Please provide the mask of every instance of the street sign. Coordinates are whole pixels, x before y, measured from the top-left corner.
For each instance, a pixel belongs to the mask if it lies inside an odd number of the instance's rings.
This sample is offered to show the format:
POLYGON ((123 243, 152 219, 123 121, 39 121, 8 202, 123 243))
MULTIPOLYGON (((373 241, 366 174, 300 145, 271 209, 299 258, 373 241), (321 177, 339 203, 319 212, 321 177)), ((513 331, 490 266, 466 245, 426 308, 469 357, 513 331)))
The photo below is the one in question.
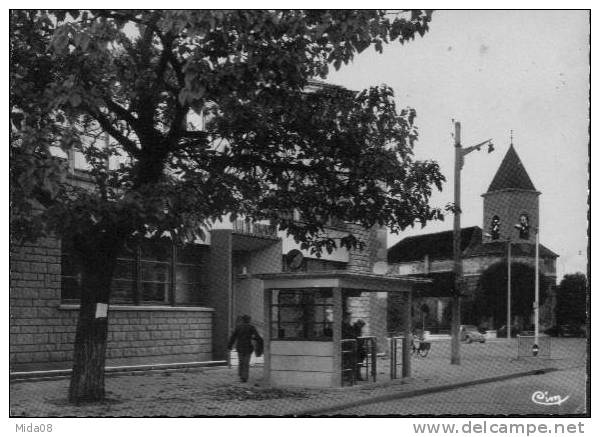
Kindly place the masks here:
POLYGON ((536 344, 535 343, 532 347, 532 353, 534 357, 538 355, 539 349, 538 345, 536 344))

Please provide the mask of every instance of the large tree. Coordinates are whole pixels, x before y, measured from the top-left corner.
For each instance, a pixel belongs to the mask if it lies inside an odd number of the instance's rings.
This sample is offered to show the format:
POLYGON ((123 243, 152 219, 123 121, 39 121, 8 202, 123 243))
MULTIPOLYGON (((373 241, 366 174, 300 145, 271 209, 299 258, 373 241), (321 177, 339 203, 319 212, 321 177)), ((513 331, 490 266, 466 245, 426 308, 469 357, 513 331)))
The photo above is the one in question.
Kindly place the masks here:
POLYGON ((355 247, 358 241, 351 234, 336 242, 323 232, 327 218, 334 217, 366 226, 385 225, 393 231, 441 217, 441 210, 428 206, 432 190, 444 181, 436 162, 414 160, 412 149, 417 136, 412 109, 397 110, 392 89, 379 85, 356 93, 333 86, 309 86, 313 78, 326 78, 330 67, 337 69, 371 46, 381 53, 384 43, 406 42, 426 32, 432 15, 426 11, 247 11, 145 11, 123 10, 65 11, 12 11, 10 20, 11 188, 11 225, 13 242, 50 234, 69 242, 82 265, 82 290, 69 397, 72 402, 104 398, 103 374, 108 324, 107 318, 95 318, 96 304, 109 302, 111 280, 118 251, 132 240, 154 236, 183 243, 203 234, 213 221, 225 217, 272 221, 304 246, 317 252, 338 246, 355 247), (90 187, 70 183, 66 163, 52 149, 82 152, 89 163, 90 187), (199 127, 188 115, 201 112, 208 123, 199 127), (298 224, 288 212, 298 209, 305 220, 298 224), (109 157, 120 156, 118 168, 107 167, 109 157))
POLYGON ((581 326, 587 322, 587 301, 588 285, 586 275, 579 272, 572 274, 566 274, 561 281, 557 289, 556 316, 558 325, 567 325, 571 324, 581 326))
MULTIPOLYGON (((507 308, 507 281, 508 267, 506 262, 499 262, 489 267, 481 276, 479 282, 479 290, 474 300, 473 309, 475 314, 494 317, 494 324, 496 328, 506 324, 507 308)), ((532 314, 535 297, 535 271, 533 267, 514 261, 511 265, 511 318, 518 316, 527 321, 532 314)), ((543 305, 549 280, 543 274, 539 272, 540 305, 543 305)))

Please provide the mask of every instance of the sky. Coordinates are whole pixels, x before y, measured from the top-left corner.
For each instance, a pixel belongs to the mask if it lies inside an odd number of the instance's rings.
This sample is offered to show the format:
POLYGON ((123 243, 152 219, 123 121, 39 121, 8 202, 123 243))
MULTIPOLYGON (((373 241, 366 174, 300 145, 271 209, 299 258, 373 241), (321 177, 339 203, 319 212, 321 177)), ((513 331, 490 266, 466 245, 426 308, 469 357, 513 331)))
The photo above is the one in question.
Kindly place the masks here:
MULTIPOLYGON (((540 196, 540 242, 561 256, 557 259, 557 279, 561 279, 564 274, 587 270, 587 240, 589 121, 589 19, 587 11, 454 11, 434 11, 428 34, 405 45, 393 44, 385 46, 382 54, 369 50, 357 55, 352 63, 329 75, 327 81, 358 90, 374 85, 385 84, 394 88, 398 107, 416 108, 419 140, 414 149, 416 158, 437 160, 447 180, 443 192, 435 195, 431 203, 442 207, 453 200, 453 174, 454 170, 453 119, 461 122, 463 148, 493 138, 495 151, 489 154, 484 150, 467 155, 461 177, 462 226, 483 226, 483 197, 510 144, 510 131, 513 130, 513 144, 540 196)), ((430 223, 423 229, 419 226, 388 238, 388 247, 406 236, 452 229, 452 215, 444 221, 430 223)))

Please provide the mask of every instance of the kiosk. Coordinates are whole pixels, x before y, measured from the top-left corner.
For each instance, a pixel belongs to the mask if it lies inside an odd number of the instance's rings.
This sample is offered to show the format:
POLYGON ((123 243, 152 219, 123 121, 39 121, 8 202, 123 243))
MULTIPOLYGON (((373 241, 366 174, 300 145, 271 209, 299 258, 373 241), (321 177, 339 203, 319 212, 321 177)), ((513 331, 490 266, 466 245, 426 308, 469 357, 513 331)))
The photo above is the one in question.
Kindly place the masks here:
POLYGON ((410 377, 411 296, 414 285, 430 282, 428 280, 346 271, 331 271, 268 273, 255 275, 264 282, 264 381, 276 386, 334 387, 343 386, 342 340, 343 300, 346 293, 382 292, 399 294, 404 304, 404 311, 402 359, 402 377, 410 377))

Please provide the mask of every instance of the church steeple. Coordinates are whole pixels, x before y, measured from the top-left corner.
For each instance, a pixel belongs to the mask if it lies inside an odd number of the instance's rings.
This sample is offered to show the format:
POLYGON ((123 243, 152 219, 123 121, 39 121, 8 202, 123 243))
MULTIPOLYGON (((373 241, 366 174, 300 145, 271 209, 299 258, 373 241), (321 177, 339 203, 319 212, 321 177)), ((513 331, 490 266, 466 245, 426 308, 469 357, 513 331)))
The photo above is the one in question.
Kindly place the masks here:
POLYGON ((529 176, 514 147, 511 130, 510 146, 487 191, 484 195, 484 206, 483 229, 487 229, 488 238, 484 238, 484 242, 490 242, 507 239, 524 243, 533 243, 535 239, 534 232, 518 231, 514 225, 525 223, 528 230, 537 228, 539 221, 539 197, 541 193, 536 190, 529 176))
POLYGON ((512 134, 511 137, 511 144, 502 162, 487 191, 488 193, 507 189, 516 189, 532 191, 537 191, 534 186, 517 153, 512 143, 512 134))

